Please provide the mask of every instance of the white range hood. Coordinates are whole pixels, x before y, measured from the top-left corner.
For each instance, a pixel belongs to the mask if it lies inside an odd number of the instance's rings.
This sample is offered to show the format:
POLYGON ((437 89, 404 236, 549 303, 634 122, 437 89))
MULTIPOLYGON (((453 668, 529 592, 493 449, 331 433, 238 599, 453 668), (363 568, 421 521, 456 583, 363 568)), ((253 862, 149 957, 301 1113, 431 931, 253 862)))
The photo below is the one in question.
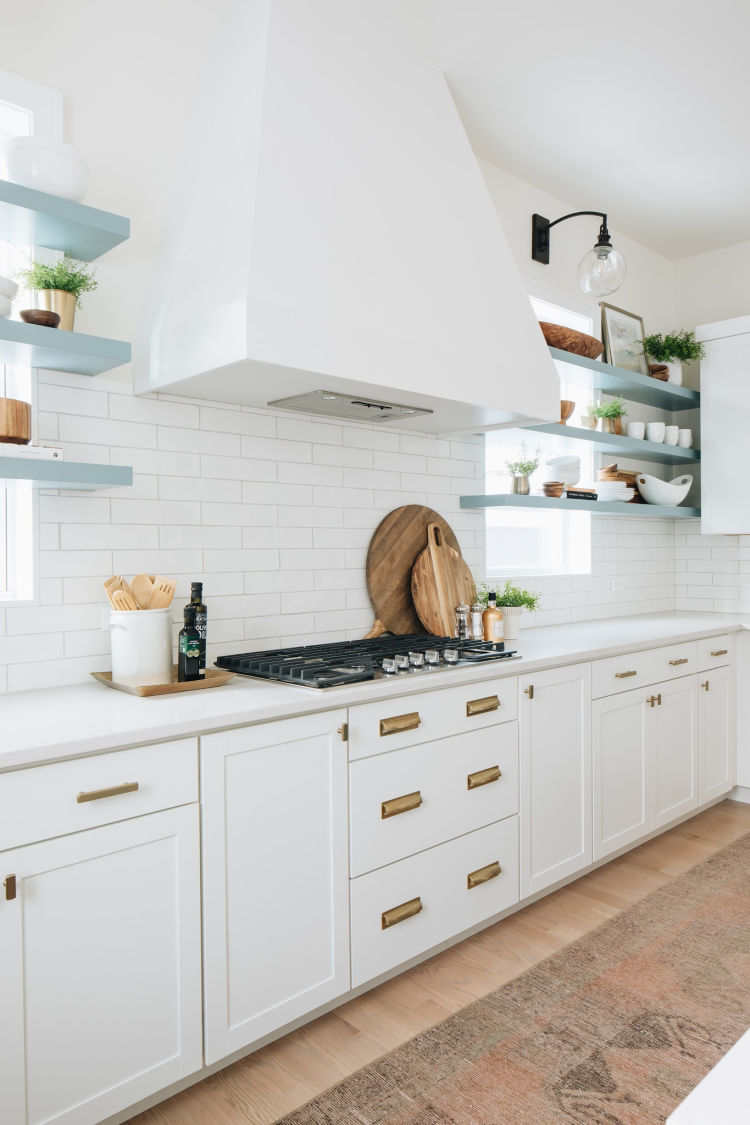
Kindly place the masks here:
POLYGON ((404 428, 438 432, 478 429, 526 419, 555 420, 559 417, 559 381, 484 182, 442 74, 425 60, 363 27, 345 4, 330 0, 242 0, 232 7, 221 43, 207 51, 206 70, 199 81, 201 113, 166 243, 164 265, 145 315, 143 339, 136 355, 136 390, 158 390, 259 407, 286 397, 321 391, 430 411, 401 417, 404 428))

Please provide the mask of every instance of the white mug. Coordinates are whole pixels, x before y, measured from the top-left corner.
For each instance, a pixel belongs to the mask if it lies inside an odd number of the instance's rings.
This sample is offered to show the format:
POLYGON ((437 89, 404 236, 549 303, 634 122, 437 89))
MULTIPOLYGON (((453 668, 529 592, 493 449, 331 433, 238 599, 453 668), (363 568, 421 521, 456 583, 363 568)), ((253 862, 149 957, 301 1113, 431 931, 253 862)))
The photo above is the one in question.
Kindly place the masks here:
POLYGON ((665 433, 665 423, 661 422, 650 422, 646 424, 646 436, 647 440, 657 443, 660 443, 664 441, 665 433))
POLYGON ((679 429, 677 425, 666 425, 665 427, 664 442, 669 445, 673 446, 677 445, 679 429))
POLYGON ((645 422, 628 422, 626 425, 626 432, 628 437, 636 439, 643 439, 645 434, 645 422))
POLYGON ((680 428, 678 431, 678 438, 677 445, 683 448, 688 448, 692 447, 693 439, 692 430, 688 428, 680 428))

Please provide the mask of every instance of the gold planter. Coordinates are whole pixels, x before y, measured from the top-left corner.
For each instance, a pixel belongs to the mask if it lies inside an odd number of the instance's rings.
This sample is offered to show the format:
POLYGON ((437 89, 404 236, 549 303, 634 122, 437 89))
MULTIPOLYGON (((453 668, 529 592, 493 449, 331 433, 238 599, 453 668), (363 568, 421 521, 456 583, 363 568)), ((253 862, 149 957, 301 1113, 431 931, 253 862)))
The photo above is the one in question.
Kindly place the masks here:
POLYGON ((36 303, 34 307, 58 313, 60 317, 59 329, 73 331, 76 306, 76 297, 71 293, 59 290, 37 290, 35 294, 36 303))

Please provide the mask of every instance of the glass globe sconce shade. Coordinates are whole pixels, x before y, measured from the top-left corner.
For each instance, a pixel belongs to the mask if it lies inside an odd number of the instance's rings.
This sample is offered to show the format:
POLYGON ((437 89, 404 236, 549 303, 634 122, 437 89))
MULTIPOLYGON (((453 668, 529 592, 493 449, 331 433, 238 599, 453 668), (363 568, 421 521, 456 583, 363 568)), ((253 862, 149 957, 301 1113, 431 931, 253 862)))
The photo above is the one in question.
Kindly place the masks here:
POLYGON ((622 285, 626 275, 626 264, 624 258, 612 245, 607 225, 607 217, 605 213, 589 211, 568 214, 552 222, 537 214, 532 215, 532 259, 545 264, 549 264, 550 229, 557 224, 570 218, 586 215, 594 215, 602 219, 597 241, 593 248, 584 255, 578 267, 578 277, 581 290, 587 295, 601 297, 615 292, 622 285))

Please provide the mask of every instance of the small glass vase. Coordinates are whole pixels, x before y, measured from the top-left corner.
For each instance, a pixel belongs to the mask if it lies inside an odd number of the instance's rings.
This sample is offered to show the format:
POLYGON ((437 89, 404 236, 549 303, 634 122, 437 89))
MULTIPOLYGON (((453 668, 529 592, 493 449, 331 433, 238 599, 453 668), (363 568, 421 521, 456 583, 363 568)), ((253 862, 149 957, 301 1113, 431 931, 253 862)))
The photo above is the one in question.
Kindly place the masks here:
POLYGON ((513 477, 512 488, 513 494, 522 495, 528 495, 530 491, 529 478, 525 475, 517 475, 513 477))

